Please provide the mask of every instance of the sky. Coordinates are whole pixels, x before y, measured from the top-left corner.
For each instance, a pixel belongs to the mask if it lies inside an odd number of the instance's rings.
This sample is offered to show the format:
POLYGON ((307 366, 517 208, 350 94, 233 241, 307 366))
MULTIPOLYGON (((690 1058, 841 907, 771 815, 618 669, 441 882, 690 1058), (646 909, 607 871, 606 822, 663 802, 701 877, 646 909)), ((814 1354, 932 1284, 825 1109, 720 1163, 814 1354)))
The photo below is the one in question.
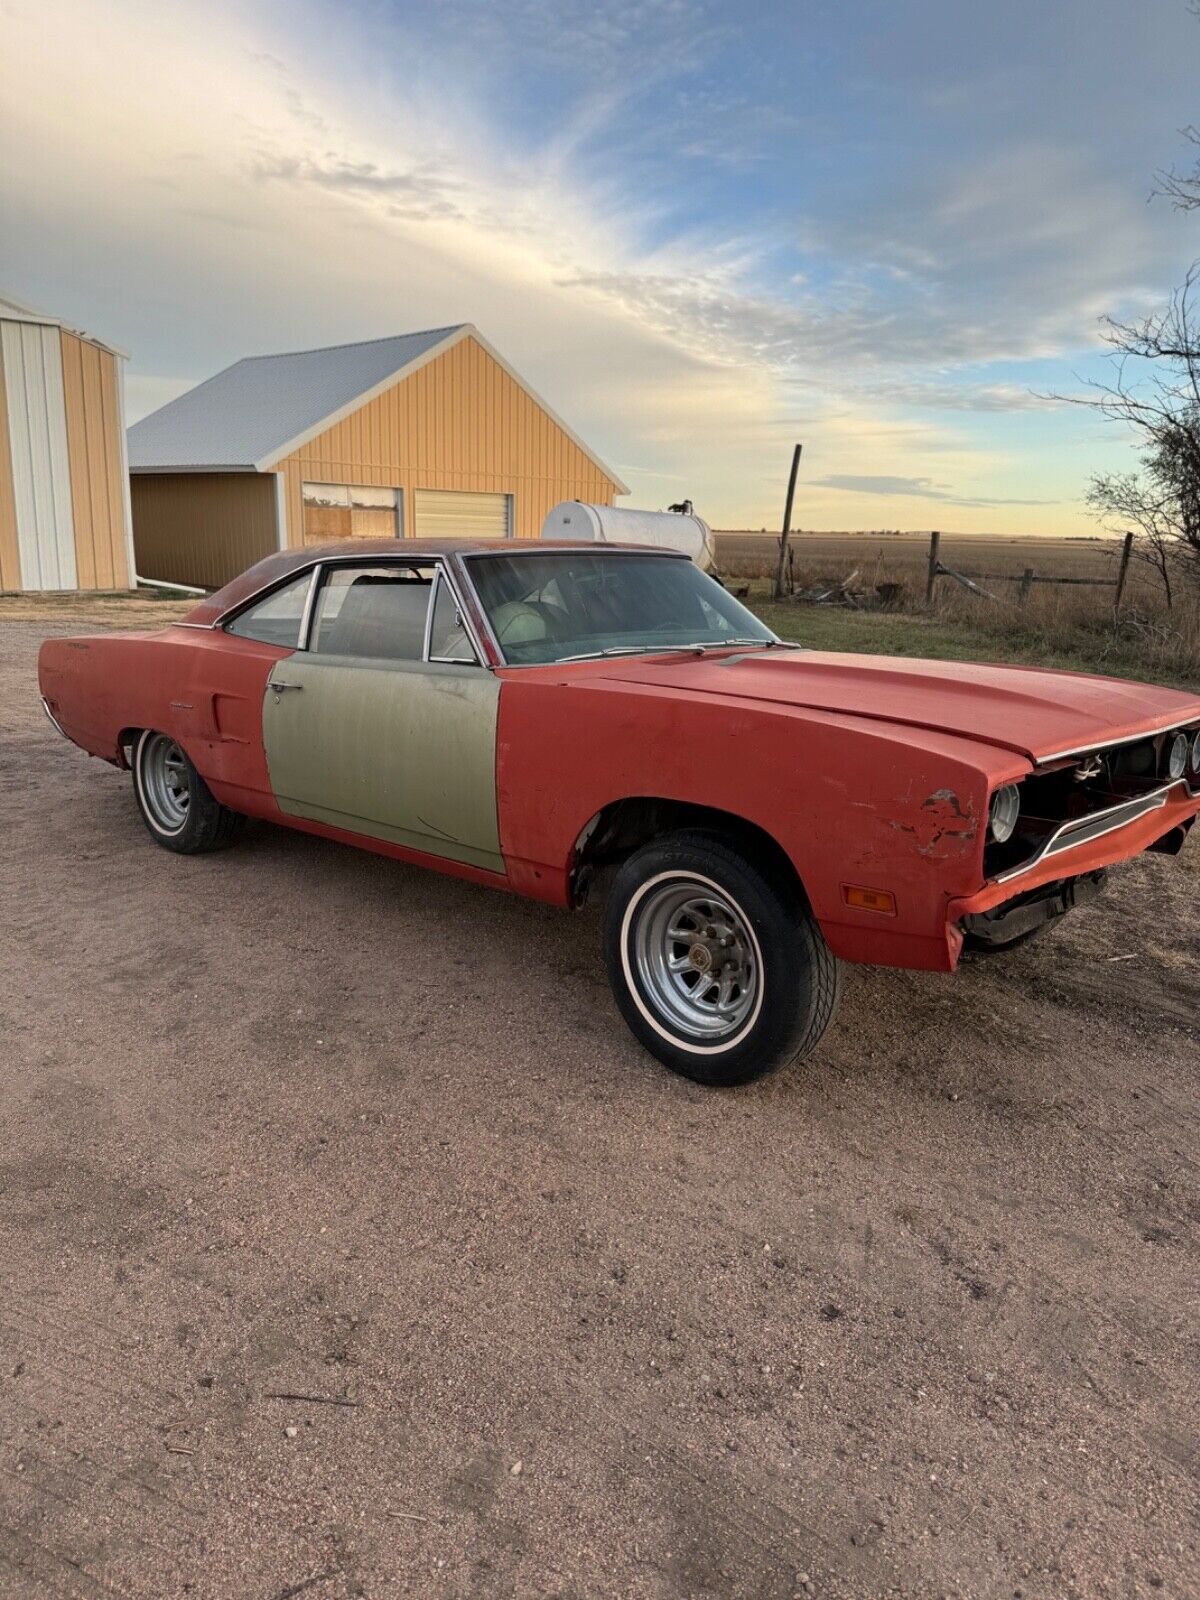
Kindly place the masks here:
POLYGON ((714 526, 778 529, 793 442, 805 444, 794 519, 802 528, 923 528, 1051 534, 1096 532, 1082 500, 1090 474, 1134 465, 1133 444, 1116 425, 1052 399, 1103 374, 1100 317, 1152 311, 1200 251, 1200 220, 1152 197, 1155 170, 1188 160, 1182 128, 1200 119, 1200 19, 1180 0, 811 0, 738 6, 701 0, 289 0, 0 0, 0 289, 127 349, 130 422, 237 358, 470 321, 631 486, 626 504, 655 507, 687 497, 714 526))

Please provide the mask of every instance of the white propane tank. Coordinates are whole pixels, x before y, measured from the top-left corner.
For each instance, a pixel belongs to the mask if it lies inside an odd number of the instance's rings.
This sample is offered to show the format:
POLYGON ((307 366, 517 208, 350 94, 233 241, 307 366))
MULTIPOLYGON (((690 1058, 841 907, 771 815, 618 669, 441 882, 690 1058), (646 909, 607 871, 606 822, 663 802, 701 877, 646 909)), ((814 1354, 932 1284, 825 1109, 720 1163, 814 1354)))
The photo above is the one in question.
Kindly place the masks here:
POLYGON ((647 545, 686 553, 704 572, 715 568, 715 545, 709 525, 696 515, 616 507, 565 500, 551 509, 543 523, 541 538, 557 540, 583 540, 602 543, 647 545))

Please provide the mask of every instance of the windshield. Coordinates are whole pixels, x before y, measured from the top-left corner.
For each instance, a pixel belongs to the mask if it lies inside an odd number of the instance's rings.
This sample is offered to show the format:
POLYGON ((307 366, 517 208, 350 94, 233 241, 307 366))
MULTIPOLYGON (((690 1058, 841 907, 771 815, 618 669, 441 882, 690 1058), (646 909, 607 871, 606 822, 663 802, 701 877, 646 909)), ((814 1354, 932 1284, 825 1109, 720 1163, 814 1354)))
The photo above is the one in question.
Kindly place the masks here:
POLYGON ((468 558, 475 588, 508 663, 518 664, 559 662, 581 656, 641 652, 700 645, 773 643, 774 635, 750 612, 690 561, 682 558, 585 551, 558 551, 541 554, 489 555, 468 558))

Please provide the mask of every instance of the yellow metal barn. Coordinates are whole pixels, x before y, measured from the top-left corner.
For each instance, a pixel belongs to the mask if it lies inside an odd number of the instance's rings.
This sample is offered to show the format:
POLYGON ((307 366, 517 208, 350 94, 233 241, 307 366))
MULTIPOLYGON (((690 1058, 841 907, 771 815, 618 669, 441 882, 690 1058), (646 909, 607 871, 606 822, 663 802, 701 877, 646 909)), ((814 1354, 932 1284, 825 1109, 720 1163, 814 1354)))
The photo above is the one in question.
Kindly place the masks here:
POLYGON ((123 352, 17 301, 0 297, 0 591, 101 591, 131 588, 133 575, 123 401, 123 352))
POLYGON ((470 324, 361 343, 243 359, 138 423, 129 432, 133 524, 139 574, 148 579, 210 587, 221 584, 274 549, 355 537, 537 537, 549 508, 566 498, 608 504, 627 487, 518 376, 470 324))

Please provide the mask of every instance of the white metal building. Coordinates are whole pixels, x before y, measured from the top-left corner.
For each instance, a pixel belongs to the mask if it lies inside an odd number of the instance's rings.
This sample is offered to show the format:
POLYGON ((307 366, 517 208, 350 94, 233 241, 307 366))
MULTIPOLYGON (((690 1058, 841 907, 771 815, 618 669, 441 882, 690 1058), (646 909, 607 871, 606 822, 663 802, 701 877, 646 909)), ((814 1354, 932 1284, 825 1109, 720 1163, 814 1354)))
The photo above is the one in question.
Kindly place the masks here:
POLYGON ((132 586, 134 569, 124 417, 124 352, 12 298, 0 296, 0 591, 122 590, 132 586))

